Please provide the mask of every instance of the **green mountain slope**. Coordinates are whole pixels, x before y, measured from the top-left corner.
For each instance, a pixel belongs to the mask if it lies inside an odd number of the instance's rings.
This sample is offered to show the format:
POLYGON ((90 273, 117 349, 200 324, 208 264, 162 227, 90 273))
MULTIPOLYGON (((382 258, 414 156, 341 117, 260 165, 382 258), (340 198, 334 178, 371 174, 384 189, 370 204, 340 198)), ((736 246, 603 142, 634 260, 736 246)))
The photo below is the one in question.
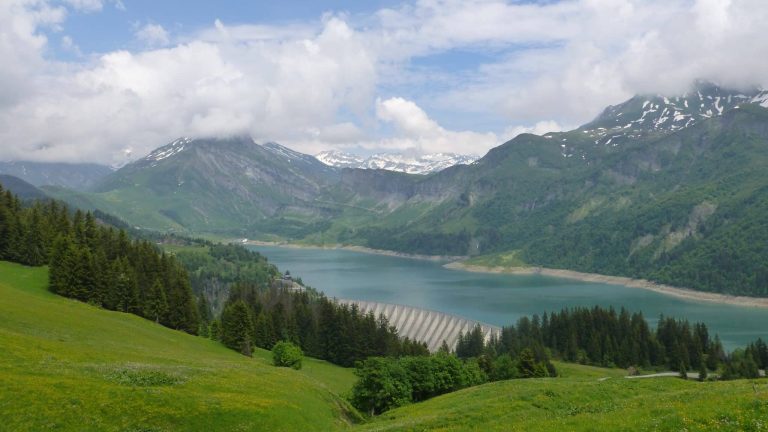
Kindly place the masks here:
POLYGON ((48 198, 45 193, 31 184, 15 176, 0 174, 0 185, 7 190, 9 190, 23 200, 36 200, 48 198))
POLYGON ((257 350, 253 359, 242 356, 214 342, 168 329, 132 315, 107 311, 53 295, 46 290, 48 272, 43 268, 30 268, 0 261, 0 430, 19 431, 57 430, 98 431, 121 430, 163 431, 168 430, 272 430, 279 431, 344 429, 348 426, 349 406, 337 395, 350 389, 354 379, 352 371, 307 358, 304 369, 297 371, 270 366, 269 352, 257 350))
POLYGON ((278 238, 311 243, 345 243, 418 254, 477 256, 488 262, 501 255, 514 256, 517 263, 644 278, 693 289, 757 296, 768 296, 768 212, 768 178, 763 173, 768 153, 768 93, 755 90, 744 93, 701 83, 691 93, 680 97, 638 96, 605 111, 596 120, 576 130, 539 136, 523 134, 496 148, 471 166, 456 166, 425 177, 378 170, 336 169, 276 144, 257 145, 249 139, 209 140, 179 140, 105 178, 96 193, 86 194, 47 189, 52 194, 85 208, 101 208, 143 228, 266 239, 278 238))
POLYGON ((113 171, 110 167, 91 163, 55 163, 20 161, 14 161, 8 162, 0 161, 0 174, 11 175, 22 179, 35 186, 49 185, 70 188, 76 190, 87 190, 113 171))
POLYGON ((612 430, 619 431, 677 430, 700 431, 732 431, 763 430, 768 409, 768 387, 764 381, 697 382, 671 378, 626 379, 610 370, 572 366, 565 368, 557 366, 565 376, 560 378, 503 381, 470 388, 390 411, 359 429, 367 431, 423 431, 427 430, 456 431, 594 431, 612 430))
POLYGON ((428 243, 414 245, 411 240, 430 232, 454 233, 455 243, 462 243, 467 254, 488 254, 513 251, 525 263, 609 274, 639 276, 698 289, 754 295, 768 295, 768 251, 764 243, 768 216, 763 210, 768 203, 768 180, 763 173, 768 152, 768 110, 758 107, 744 107, 654 140, 628 143, 618 149, 597 147, 588 139, 579 140, 578 131, 556 135, 552 138, 523 136, 495 149, 478 164, 465 168, 465 190, 459 198, 410 221, 407 229, 393 225, 368 234, 369 245, 425 253, 440 252, 428 243), (557 140, 570 142, 570 149, 584 157, 570 158, 559 155, 557 140), (456 227, 468 230, 468 234, 456 233, 456 227))
POLYGON ((274 143, 258 145, 249 138, 194 140, 182 138, 156 150, 144 158, 125 166, 96 185, 94 194, 77 193, 57 188, 48 188, 53 194, 82 208, 98 208, 118 215, 136 226, 158 230, 236 234, 245 234, 272 226, 275 217, 307 220, 329 216, 322 202, 315 202, 316 197, 325 186, 337 180, 337 170, 327 166, 310 156, 300 154, 274 143))

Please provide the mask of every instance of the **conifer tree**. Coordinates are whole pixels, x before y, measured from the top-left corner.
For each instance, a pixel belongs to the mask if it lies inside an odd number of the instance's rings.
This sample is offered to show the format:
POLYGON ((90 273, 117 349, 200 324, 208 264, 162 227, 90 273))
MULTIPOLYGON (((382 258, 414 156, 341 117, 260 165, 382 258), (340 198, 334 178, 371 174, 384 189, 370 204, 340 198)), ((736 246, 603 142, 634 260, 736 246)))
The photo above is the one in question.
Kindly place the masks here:
POLYGON ((168 313, 168 305, 165 290, 160 280, 156 280, 152 285, 148 294, 146 297, 144 308, 144 314, 147 318, 159 323, 164 316, 168 313))
POLYGON ((706 363, 702 361, 700 365, 699 370, 698 377, 699 381, 706 381, 708 374, 706 363))
POLYGON ((250 310, 242 300, 238 300, 227 305, 222 313, 221 320, 221 340, 227 346, 240 352, 245 355, 251 356, 251 344, 253 323, 250 310))
POLYGON ((526 348, 521 351, 518 361, 518 375, 524 378, 529 378, 537 376, 535 356, 533 352, 530 348, 526 348))

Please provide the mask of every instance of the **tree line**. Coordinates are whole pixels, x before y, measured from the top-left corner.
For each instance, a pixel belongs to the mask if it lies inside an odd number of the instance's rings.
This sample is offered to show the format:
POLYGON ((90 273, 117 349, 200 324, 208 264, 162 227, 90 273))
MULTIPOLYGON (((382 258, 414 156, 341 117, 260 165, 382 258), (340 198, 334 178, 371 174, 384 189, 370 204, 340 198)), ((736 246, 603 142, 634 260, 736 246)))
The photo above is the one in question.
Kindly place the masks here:
POLYGON ((269 350, 280 341, 287 341, 299 346, 305 354, 350 368, 358 361, 374 356, 397 357, 407 355, 429 355, 425 344, 399 337, 395 328, 382 316, 376 317, 371 313, 365 314, 355 305, 339 304, 310 288, 295 290, 279 287, 265 287, 250 283, 239 283, 232 286, 229 298, 219 318, 211 323, 211 337, 221 340, 227 346, 249 356, 253 346, 269 350))
POLYGON ((459 338, 454 352, 461 358, 477 358, 482 369, 491 377, 516 376, 505 371, 523 351, 530 350, 534 357, 536 376, 554 376, 549 357, 568 362, 598 366, 682 371, 697 371, 705 377, 711 372, 720 372, 720 379, 757 378, 759 369, 768 369, 768 345, 761 339, 730 353, 725 352, 718 336, 712 336, 704 323, 691 323, 687 320, 661 316, 653 330, 640 312, 632 313, 623 308, 618 310, 596 306, 591 308, 567 308, 558 312, 521 318, 515 325, 505 326, 499 335, 493 335, 486 343, 479 328, 459 338))
POLYGON ((592 308, 567 308, 555 313, 523 317, 514 325, 503 327, 499 336, 494 335, 483 347, 474 346, 472 354, 481 353, 517 353, 524 347, 533 347, 534 351, 548 350, 554 357, 563 361, 607 367, 667 368, 674 370, 699 368, 703 365, 712 370, 717 369, 727 358, 718 336, 711 338, 705 324, 699 323, 691 324, 687 321, 661 316, 654 331, 640 312, 632 313, 623 308, 618 313, 615 309, 596 306, 592 308))
POLYGON ((52 292, 112 310, 133 313, 172 328, 196 334, 199 326, 199 313, 186 271, 176 259, 159 251, 155 245, 146 241, 129 239, 125 231, 101 224, 92 213, 78 210, 72 212, 64 205, 54 200, 36 201, 26 206, 14 194, 0 187, 0 259, 32 266, 49 265, 49 288, 52 292))

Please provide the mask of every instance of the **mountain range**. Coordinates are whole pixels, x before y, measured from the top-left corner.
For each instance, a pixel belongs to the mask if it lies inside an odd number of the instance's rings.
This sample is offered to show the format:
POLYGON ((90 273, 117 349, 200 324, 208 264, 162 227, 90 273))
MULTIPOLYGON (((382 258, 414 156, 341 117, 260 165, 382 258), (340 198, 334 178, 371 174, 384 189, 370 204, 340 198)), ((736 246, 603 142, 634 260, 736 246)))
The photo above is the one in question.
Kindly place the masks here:
POLYGON ((100 180, 114 171, 109 166, 89 163, 54 163, 19 161, 0 162, 0 174, 10 175, 21 179, 35 186, 57 186, 82 191, 88 190, 100 180))
POLYGON ((607 109, 593 121, 573 131, 537 135, 523 134, 495 148, 471 165, 456 165, 425 176, 381 170, 334 167, 275 143, 258 144, 247 138, 177 140, 101 179, 90 194, 45 187, 46 192, 85 207, 97 208, 116 214, 141 228, 324 244, 351 244, 419 254, 475 256, 475 262, 510 265, 536 265, 642 278, 696 289, 750 295, 768 295, 768 178, 763 174, 768 158, 768 93, 759 89, 735 91, 700 82, 693 90, 681 96, 641 95, 607 109))
POLYGON ((0 184, 3 189, 11 192, 22 200, 36 200, 49 198, 45 193, 33 185, 17 177, 3 174, 0 174, 0 184))
POLYGON ((318 160, 330 166, 341 168, 378 169, 415 174, 428 174, 437 172, 455 165, 467 165, 475 162, 480 157, 450 153, 437 153, 418 156, 410 156, 394 153, 378 153, 365 158, 349 153, 333 150, 320 152, 315 156, 318 160))

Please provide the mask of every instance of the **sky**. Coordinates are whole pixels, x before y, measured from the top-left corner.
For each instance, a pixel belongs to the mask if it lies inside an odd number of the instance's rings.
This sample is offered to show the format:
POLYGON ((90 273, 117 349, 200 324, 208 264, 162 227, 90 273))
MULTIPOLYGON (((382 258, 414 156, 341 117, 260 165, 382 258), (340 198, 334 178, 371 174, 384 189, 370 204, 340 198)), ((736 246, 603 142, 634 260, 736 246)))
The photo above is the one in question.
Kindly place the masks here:
POLYGON ((448 152, 480 155, 521 133, 543 133, 571 129, 594 118, 608 105, 620 103, 635 94, 683 94, 697 78, 732 87, 767 86, 768 80, 768 39, 765 35, 768 7, 766 0, 559 0, 521 1, 467 0, 381 1, 343 0, 252 1, 134 0, 0 0, 0 160, 87 162, 121 165, 179 137, 251 136, 258 142, 274 141, 309 154, 331 149, 363 154, 382 151, 414 154, 448 152))

